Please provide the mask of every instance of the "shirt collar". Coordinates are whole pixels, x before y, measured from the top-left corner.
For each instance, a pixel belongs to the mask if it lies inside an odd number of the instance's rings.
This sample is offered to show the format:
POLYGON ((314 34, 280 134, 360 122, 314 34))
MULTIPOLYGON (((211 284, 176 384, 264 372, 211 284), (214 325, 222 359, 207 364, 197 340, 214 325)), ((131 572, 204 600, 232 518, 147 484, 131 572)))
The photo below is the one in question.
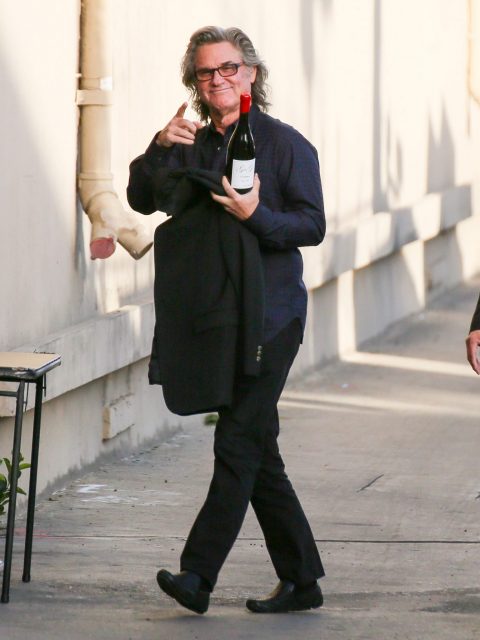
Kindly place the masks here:
MULTIPOLYGON (((260 111, 259 107, 255 104, 252 104, 249 117, 249 121, 252 131, 255 130, 256 125, 260 111)), ((227 127, 225 135, 229 137, 231 136, 236 125, 238 120, 227 127)), ((218 134, 212 121, 210 120, 208 127, 209 133, 218 134)))

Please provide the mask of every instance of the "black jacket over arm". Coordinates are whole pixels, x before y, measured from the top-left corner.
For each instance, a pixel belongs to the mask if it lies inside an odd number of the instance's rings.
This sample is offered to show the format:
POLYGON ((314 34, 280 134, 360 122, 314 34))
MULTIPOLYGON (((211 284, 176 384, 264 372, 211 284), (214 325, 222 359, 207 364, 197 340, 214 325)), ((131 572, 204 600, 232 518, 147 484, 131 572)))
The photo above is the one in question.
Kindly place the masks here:
MULTIPOLYGON (((224 193, 219 173, 197 169, 158 169, 147 192, 153 193, 155 208, 173 216, 156 228, 154 244, 155 274, 154 292, 156 324, 149 370, 150 384, 162 384, 166 404, 172 412, 183 415, 213 411, 231 403, 235 373, 239 371, 247 375, 259 375, 263 335, 264 297, 263 271, 257 238, 243 225, 213 200, 208 192, 224 193)), ((127 192, 130 205, 141 212, 151 213, 152 203, 145 207, 143 187, 133 182, 127 192)))

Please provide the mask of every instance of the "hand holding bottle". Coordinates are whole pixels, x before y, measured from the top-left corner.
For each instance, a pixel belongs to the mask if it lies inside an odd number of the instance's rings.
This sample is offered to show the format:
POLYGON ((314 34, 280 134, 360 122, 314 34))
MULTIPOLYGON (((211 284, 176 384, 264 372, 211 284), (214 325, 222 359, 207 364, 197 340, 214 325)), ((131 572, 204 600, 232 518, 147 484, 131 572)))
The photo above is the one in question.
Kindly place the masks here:
POLYGON ((222 182, 226 195, 222 196, 211 191, 211 195, 214 200, 223 206, 225 210, 236 217, 240 220, 246 220, 253 214, 259 203, 259 199, 260 181, 257 173, 255 174, 252 189, 245 194, 241 194, 231 186, 227 178, 224 175, 222 182))
POLYGON ((200 121, 191 121, 183 117, 188 106, 188 102, 184 102, 178 109, 176 114, 169 122, 164 129, 161 130, 156 139, 156 143, 160 146, 166 147, 170 147, 177 143, 179 144, 194 145, 196 132, 204 126, 200 121))

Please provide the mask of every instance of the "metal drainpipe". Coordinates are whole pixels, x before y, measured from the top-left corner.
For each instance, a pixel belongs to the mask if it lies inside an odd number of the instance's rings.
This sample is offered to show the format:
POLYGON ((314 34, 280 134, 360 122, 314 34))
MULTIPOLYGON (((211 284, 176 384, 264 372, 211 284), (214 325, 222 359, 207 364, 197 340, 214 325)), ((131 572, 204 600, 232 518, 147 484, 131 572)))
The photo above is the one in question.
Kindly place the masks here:
POLYGON ((111 171, 111 106, 113 101, 112 80, 112 0, 81 0, 80 87, 77 93, 77 101, 80 111, 79 147, 80 167, 78 186, 81 203, 92 224, 90 247, 92 259, 110 257, 115 250, 117 240, 136 260, 140 258, 152 247, 152 236, 138 220, 136 215, 124 209, 113 186, 113 175, 111 171))

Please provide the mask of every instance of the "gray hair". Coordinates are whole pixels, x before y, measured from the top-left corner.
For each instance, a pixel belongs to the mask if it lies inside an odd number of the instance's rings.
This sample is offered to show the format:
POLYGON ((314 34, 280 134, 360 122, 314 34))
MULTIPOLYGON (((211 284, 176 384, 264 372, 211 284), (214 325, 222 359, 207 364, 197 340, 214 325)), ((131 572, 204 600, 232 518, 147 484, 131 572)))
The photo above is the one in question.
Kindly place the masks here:
POLYGON ((201 100, 197 90, 195 74, 195 60, 197 49, 203 45, 224 42, 230 42, 241 54, 245 65, 257 68, 256 78, 251 88, 252 102, 264 111, 268 110, 269 104, 267 100, 268 86, 266 82, 268 71, 265 63, 261 60, 250 39, 241 29, 235 27, 225 28, 214 26, 206 26, 195 31, 191 37, 181 64, 182 81, 189 91, 192 98, 192 106, 203 121, 208 121, 209 109, 201 100))

